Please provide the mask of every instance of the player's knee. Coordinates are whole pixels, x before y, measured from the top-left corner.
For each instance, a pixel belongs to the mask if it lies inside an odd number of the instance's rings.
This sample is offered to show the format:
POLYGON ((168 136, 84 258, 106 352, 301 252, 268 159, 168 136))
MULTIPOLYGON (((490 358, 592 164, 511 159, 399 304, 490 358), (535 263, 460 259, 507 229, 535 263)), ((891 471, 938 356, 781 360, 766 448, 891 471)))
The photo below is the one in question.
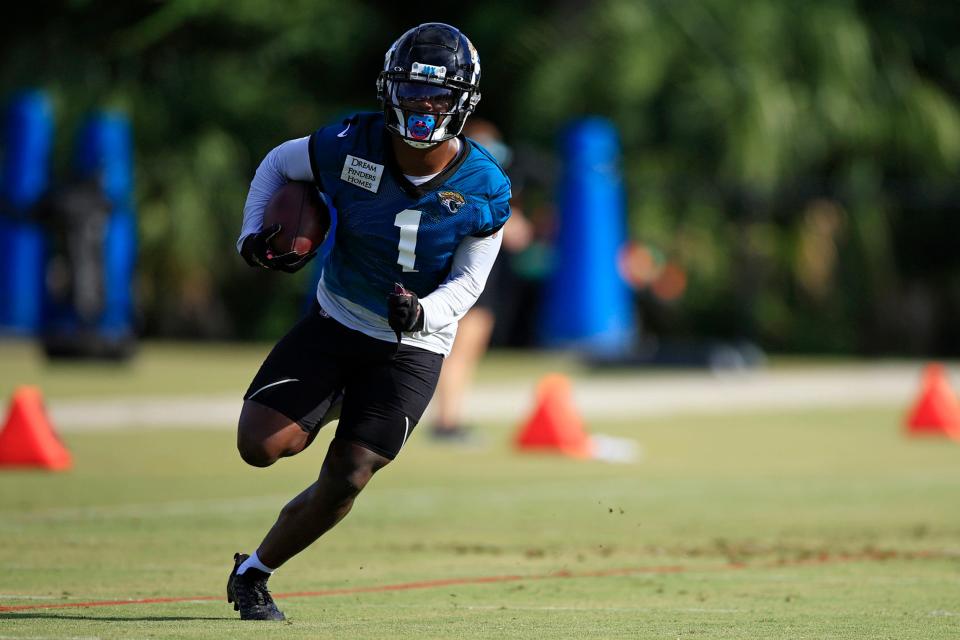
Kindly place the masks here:
MULTIPOLYGON (((256 467, 266 467, 271 465, 284 455, 290 455, 290 438, 284 435, 290 423, 289 419, 273 410, 249 401, 244 403, 238 422, 237 437, 237 447, 241 457, 246 463, 256 467)), ((298 428, 295 433, 302 436, 298 428)))
POLYGON ((245 436, 245 432, 242 428, 238 430, 237 447, 239 453, 244 462, 255 467, 267 467, 273 464, 280 457, 276 453, 272 451, 266 446, 264 442, 245 436))
POLYGON ((330 479, 335 482, 345 497, 354 497, 365 487, 376 472, 391 461, 390 460, 359 445, 350 443, 345 445, 338 446, 329 460, 329 469, 330 479))
POLYGON ((370 466, 363 466, 354 469, 348 474, 342 478, 343 484, 347 491, 355 495, 364 489, 372 477, 374 472, 370 466))
POLYGON ((374 472, 369 466, 341 465, 332 470, 329 476, 330 485, 338 500, 351 500, 359 494, 365 487, 368 483, 374 472))
POLYGON ((261 447, 242 447, 237 447, 240 451, 240 457, 248 464, 252 467, 268 467, 277 461, 277 457, 271 455, 261 447))

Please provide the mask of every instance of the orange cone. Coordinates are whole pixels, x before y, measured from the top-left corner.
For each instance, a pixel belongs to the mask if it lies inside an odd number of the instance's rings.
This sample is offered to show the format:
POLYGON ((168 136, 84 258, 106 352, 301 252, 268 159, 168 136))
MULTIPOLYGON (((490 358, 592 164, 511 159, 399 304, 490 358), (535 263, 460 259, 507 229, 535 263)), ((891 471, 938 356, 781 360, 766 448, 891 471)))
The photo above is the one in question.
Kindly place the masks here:
POLYGON ((907 433, 911 435, 946 435, 960 441, 960 404, 950 387, 943 366, 938 364, 931 364, 926 367, 920 393, 906 420, 907 433))
POLYGON ((47 417, 43 404, 41 393, 37 387, 24 386, 17 388, 14 392, 9 412, 0 434, 0 467, 10 466, 37 467, 53 470, 63 470, 71 467, 71 455, 56 435, 47 417))
POLYGON ((557 374, 551 374, 542 379, 537 390, 537 403, 533 413, 522 427, 515 440, 516 446, 522 450, 550 451, 578 458, 592 458, 594 447, 574 406, 572 399, 570 381, 564 376, 557 374))

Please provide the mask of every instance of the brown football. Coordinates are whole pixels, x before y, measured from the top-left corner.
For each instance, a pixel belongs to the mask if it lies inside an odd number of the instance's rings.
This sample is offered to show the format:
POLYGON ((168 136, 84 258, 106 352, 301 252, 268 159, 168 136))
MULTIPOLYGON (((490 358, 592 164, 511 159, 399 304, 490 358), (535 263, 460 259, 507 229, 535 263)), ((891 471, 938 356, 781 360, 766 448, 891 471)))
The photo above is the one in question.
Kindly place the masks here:
POLYGON ((313 183, 293 181, 286 184, 274 193, 267 205, 264 214, 263 229, 278 223, 281 227, 280 232, 271 239, 271 246, 274 252, 279 255, 293 251, 304 256, 320 247, 330 227, 330 212, 313 183))

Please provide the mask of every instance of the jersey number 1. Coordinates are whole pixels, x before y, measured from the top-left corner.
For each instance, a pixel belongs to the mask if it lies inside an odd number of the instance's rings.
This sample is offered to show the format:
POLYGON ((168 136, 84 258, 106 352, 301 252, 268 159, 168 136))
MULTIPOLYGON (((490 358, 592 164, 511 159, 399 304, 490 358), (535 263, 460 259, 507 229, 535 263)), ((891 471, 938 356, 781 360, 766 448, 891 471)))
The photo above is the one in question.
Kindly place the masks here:
POLYGON ((397 262, 403 267, 403 272, 417 272, 415 268, 417 235, 420 223, 422 212, 414 210, 404 210, 396 215, 394 226, 400 227, 400 237, 398 246, 399 254, 397 262))

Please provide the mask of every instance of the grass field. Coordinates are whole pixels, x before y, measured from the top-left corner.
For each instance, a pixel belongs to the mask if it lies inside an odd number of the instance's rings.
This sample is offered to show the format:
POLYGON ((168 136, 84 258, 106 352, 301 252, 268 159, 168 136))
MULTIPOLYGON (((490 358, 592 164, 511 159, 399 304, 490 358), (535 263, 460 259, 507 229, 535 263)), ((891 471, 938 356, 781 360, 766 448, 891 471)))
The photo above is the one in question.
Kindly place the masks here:
MULTIPOLYGON (((241 623, 222 598, 233 551, 252 549, 286 500, 313 479, 330 433, 301 455, 264 470, 245 467, 235 453, 232 433, 224 430, 162 429, 66 433, 76 468, 65 474, 4 471, 0 476, 0 638, 960 638, 960 445, 946 441, 906 440, 899 433, 902 410, 867 407, 591 423, 592 431, 638 439, 645 455, 635 464, 617 465, 517 454, 508 446, 515 422, 484 424, 488 446, 473 451, 443 448, 415 435, 397 461, 375 478, 344 523, 282 569, 270 581, 275 594, 296 594, 277 600, 288 623, 241 623), (169 602, 45 608, 51 605, 172 598, 169 602)), ((62 370, 42 372, 33 380, 71 394, 71 376, 62 370)), ((201 371, 233 370, 249 358, 227 350, 223 359, 200 364, 201 371)), ((110 385, 92 368, 76 382, 95 395, 110 385)), ((130 393, 142 393, 143 373, 125 378, 130 393)), ((138 371, 163 369, 152 356, 138 363, 138 371)), ((18 376, 5 365, 0 382, 18 376)), ((177 393, 176 381, 166 381, 165 391, 177 393)))

